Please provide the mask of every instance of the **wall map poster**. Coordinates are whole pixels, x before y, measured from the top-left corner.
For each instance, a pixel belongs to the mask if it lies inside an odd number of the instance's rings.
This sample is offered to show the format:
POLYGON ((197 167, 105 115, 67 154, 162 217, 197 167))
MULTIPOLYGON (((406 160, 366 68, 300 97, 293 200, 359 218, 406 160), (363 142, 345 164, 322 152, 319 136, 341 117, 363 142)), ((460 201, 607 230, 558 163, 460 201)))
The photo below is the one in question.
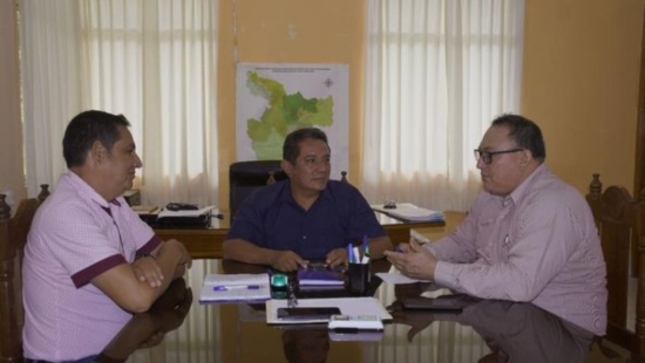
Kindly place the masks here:
POLYGON ((261 64, 241 63, 237 65, 236 84, 236 116, 237 160, 282 160, 282 143, 288 133, 301 127, 318 127, 327 133, 331 150, 332 179, 340 179, 340 172, 348 168, 349 118, 349 82, 348 65, 336 64, 261 64))

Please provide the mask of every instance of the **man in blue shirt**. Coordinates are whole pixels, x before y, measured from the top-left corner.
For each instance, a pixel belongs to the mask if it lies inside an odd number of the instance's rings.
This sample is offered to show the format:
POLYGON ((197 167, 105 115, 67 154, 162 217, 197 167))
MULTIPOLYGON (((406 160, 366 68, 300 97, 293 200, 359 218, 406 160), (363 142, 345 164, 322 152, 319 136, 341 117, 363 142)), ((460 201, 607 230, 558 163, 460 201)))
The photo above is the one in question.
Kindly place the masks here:
POLYGON ((367 202, 358 190, 350 184, 330 179, 330 150, 325 133, 317 128, 304 128, 291 132, 285 140, 283 147, 283 158, 281 167, 290 178, 265 187, 252 194, 242 203, 223 247, 224 258, 248 263, 269 265, 281 271, 292 271, 300 267, 306 267, 310 260, 323 260, 331 266, 347 263, 347 245, 368 238, 370 258, 375 259, 384 257, 384 251, 392 248, 392 244, 367 202))

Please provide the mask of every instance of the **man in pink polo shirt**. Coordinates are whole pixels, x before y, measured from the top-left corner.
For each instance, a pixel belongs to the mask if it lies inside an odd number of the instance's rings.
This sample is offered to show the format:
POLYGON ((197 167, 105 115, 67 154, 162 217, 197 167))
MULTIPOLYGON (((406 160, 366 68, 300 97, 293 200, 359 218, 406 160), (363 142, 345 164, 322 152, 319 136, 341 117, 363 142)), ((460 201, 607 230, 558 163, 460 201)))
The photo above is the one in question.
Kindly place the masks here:
POLYGON ((519 115, 505 115, 496 119, 485 134, 479 147, 475 152, 483 183, 483 189, 464 221, 452 235, 423 247, 414 242, 402 247, 403 252, 387 252, 388 259, 403 273, 414 278, 433 280, 438 284, 460 292, 482 298, 530 302, 580 327, 579 337, 590 344, 594 335, 604 335, 606 327, 606 268, 596 226, 588 204, 576 189, 557 178, 543 163, 546 156, 542 133, 535 123, 519 115))
POLYGON ((130 124, 124 116, 97 111, 86 111, 73 118, 66 129, 63 141, 63 151, 68 170, 62 174, 52 193, 39 208, 30 231, 23 264, 23 301, 25 313, 23 336, 24 353, 29 362, 47 361, 58 362, 91 362, 130 319, 133 313, 146 311, 165 290, 173 279, 182 276, 191 259, 183 244, 175 240, 163 241, 132 210, 121 195, 132 186, 135 170, 143 165, 135 150, 135 144, 128 128, 130 124))

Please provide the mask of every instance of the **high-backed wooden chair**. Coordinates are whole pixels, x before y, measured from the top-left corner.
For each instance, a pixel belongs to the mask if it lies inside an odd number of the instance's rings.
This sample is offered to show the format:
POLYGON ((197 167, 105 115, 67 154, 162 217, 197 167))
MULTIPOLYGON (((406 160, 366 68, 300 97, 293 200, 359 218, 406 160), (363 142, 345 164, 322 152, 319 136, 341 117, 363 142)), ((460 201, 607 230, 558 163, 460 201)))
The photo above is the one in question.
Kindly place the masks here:
POLYGON ((21 268, 23 250, 33 218, 40 203, 39 199, 28 199, 21 201, 17 208, 15 215, 11 217, 10 209, 6 203, 4 195, 0 195, 0 338, 0 362, 22 362, 22 328, 23 322, 21 268))
POLYGON ((641 195, 640 199, 634 199, 625 188, 618 186, 610 186, 603 190, 598 174, 594 174, 587 197, 599 231, 603 252, 607 266, 608 310, 608 325, 605 339, 618 345, 630 351, 634 357, 645 360, 645 195, 641 195), (636 277, 632 277, 630 267, 633 261, 639 261, 639 268, 636 277), (635 306, 635 320, 628 321, 628 306, 635 306), (631 246, 633 242, 637 244, 637 255, 633 256, 631 246))

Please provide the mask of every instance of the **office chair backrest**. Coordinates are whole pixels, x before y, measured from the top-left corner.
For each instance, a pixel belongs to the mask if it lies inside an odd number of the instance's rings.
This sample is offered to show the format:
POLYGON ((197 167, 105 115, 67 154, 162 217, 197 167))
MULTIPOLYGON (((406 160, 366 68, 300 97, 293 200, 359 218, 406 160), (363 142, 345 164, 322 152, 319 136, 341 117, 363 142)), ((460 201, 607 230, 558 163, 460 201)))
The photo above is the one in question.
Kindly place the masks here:
POLYGON ((283 180, 287 178, 286 173, 281 169, 280 160, 260 160, 256 161, 246 161, 236 162, 230 165, 229 170, 229 183, 230 187, 229 202, 229 207, 231 219, 233 219, 238 208, 244 199, 257 189, 277 181, 283 180))

